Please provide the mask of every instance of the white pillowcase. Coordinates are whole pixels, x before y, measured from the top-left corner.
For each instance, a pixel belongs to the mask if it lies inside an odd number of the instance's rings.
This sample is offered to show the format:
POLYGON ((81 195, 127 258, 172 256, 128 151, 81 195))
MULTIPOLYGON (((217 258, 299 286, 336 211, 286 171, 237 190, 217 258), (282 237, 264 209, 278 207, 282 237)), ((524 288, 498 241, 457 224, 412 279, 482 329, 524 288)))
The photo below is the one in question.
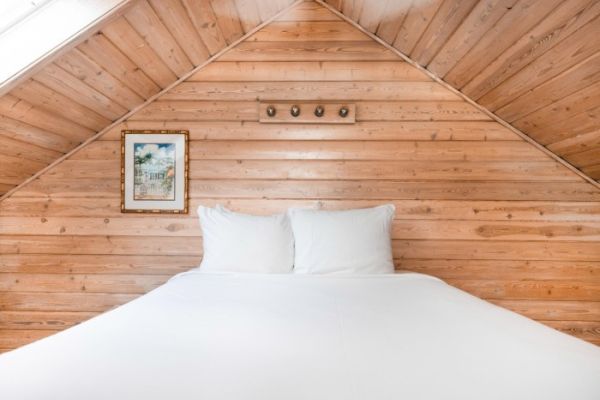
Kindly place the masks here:
POLYGON ((394 205, 385 205, 372 208, 341 211, 324 211, 305 209, 294 209, 288 210, 295 239, 295 253, 294 272, 315 274, 326 273, 394 273, 394 268, 391 243, 391 228, 395 210, 394 205))
POLYGON ((203 235, 204 256, 200 267, 202 271, 221 272, 221 271, 263 273, 290 273, 293 267, 294 255, 294 239, 289 220, 286 214, 267 216, 255 216, 232 212, 220 206, 213 208, 198 206, 198 214, 203 235))

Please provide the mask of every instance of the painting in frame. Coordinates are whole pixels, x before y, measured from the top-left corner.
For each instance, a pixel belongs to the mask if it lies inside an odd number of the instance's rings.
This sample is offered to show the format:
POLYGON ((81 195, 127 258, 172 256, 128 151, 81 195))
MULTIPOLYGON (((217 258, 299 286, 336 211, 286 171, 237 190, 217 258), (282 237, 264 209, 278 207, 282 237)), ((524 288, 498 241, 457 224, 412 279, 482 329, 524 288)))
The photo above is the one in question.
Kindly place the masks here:
POLYGON ((121 213, 173 213, 188 214, 188 131, 180 130, 122 130, 121 135, 121 213))

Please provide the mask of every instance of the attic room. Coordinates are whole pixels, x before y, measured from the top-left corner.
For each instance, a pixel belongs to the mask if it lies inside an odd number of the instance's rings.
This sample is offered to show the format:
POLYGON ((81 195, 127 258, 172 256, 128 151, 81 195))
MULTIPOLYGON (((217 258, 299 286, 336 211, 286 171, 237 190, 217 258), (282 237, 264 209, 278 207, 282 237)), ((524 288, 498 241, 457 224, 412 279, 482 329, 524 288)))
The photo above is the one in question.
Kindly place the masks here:
POLYGON ((600 399, 600 0, 3 0, 0 12, 0 398, 9 400, 42 399, 401 399, 600 399))

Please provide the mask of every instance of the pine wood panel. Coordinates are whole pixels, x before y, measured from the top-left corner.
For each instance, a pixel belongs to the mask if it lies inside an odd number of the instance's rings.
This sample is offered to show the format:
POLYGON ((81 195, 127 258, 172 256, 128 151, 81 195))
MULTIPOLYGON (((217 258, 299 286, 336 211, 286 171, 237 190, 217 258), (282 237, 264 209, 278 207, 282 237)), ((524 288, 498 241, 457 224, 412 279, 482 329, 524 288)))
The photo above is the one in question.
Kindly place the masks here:
POLYGON ((94 317, 98 313, 90 312, 28 312, 0 311, 0 330, 48 330, 65 329, 75 325, 83 321, 94 317))
MULTIPOLYGON (((75 49, 57 60, 57 65, 64 69, 91 88, 95 89, 114 101, 126 107, 130 108, 141 103, 144 99, 136 93, 110 73, 105 70, 101 66, 91 59, 85 54, 75 49)), ((106 57, 105 54, 102 58, 106 57)))
POLYGON ((78 124, 64 117, 52 112, 37 108, 32 104, 10 94, 8 94, 0 98, 0 114, 8 119, 17 122, 12 124, 11 131, 18 133, 22 132, 24 128, 31 126, 38 128, 37 132, 46 131, 71 139, 78 144, 86 138, 92 135, 94 131, 78 124))
POLYGON ((132 26, 127 20, 123 17, 103 28, 101 32, 106 37, 119 49, 124 53, 150 78, 161 88, 167 87, 171 83, 177 79, 176 75, 169 68, 162 58, 158 54, 132 26))
POLYGON ((281 61, 277 62, 251 61, 230 62, 216 61, 192 75, 187 81, 211 82, 215 81, 226 82, 254 82, 265 81, 269 82, 278 81, 340 81, 345 82, 354 80, 375 81, 385 81, 430 82, 431 78, 408 64, 396 61, 387 62, 351 61, 346 62, 340 61, 301 61, 293 62, 281 61))
MULTIPOLYGON (((98 132, 168 86, 232 42, 253 29, 264 20, 271 18, 293 0, 283 0, 270 7, 261 2, 262 19, 258 19, 258 9, 246 15, 239 12, 238 8, 247 13, 256 4, 247 2, 221 1, 139 0, 122 15, 111 18, 97 25, 98 32, 90 32, 91 36, 74 47, 60 53, 44 67, 37 67, 28 80, 17 85, 7 94, 0 98, 0 136, 18 140, 24 144, 9 152, 0 152, 6 156, 24 157, 23 146, 30 146, 31 153, 40 154, 39 147, 44 147, 61 153, 37 166, 39 171, 98 132)), ((0 196, 22 182, 36 172, 28 169, 7 172, 3 161, 2 166, 5 170, 0 185, 0 196)))
MULTIPOLYGON (((359 122, 346 126, 330 125, 326 127, 318 125, 260 124, 254 121, 134 121, 130 120, 103 135, 99 140, 120 140, 120 132, 123 127, 127 129, 186 129, 190 131, 190 140, 311 140, 416 141, 522 141, 508 129, 494 122, 486 121, 380 121, 359 122)), ((74 158, 86 158, 89 154, 86 148, 82 151, 74 154, 74 158)))
MULTIPOLYGON (((596 202, 551 202, 529 201, 471 201, 467 202, 456 200, 395 200, 396 219, 445 220, 514 221, 547 221, 600 222, 600 205, 596 202)), ((79 198, 75 204, 70 198, 51 198, 43 200, 36 198, 9 198, 4 201, 0 213, 1 217, 38 217, 42 215, 49 215, 55 218, 66 217, 79 217, 83 215, 89 217, 118 218, 135 218, 135 215, 120 213, 119 195, 112 198, 79 198)), ((196 207, 201 204, 212 206, 223 204, 233 210, 246 213, 273 214, 292 206, 313 207, 320 207, 324 209, 339 209, 369 207, 379 204, 380 200, 357 200, 263 199, 216 199, 203 197, 191 199, 190 215, 196 216, 196 207)))
POLYGON ((434 82, 407 82, 385 81, 375 86, 369 81, 335 82, 310 81, 305 79, 300 81, 272 82, 248 82, 241 85, 237 82, 221 82, 217 83, 195 82, 184 82, 160 98, 164 100, 191 100, 202 98, 206 100, 225 101, 242 101, 258 99, 265 101, 270 100, 315 100, 315 93, 319 93, 319 97, 325 97, 329 100, 362 101, 376 100, 395 101, 409 100, 414 101, 459 100, 458 96, 434 82))
POLYGON ((178 43, 193 65, 198 65, 205 61, 210 55, 208 49, 202 41, 183 5, 179 0, 164 0, 160 1, 154 0, 149 0, 152 7, 168 29, 177 43, 178 43))
POLYGON ((299 22, 292 24, 288 21, 277 21, 272 23, 252 36, 251 40, 256 41, 283 41, 287 42, 294 41, 333 41, 337 40, 348 41, 348 40, 359 41, 370 40, 365 34, 343 21, 311 21, 310 24, 299 22))
POLYGON ((592 0, 557 1, 517 0, 482 0, 464 1, 442 0, 423 2, 388 2, 385 12, 379 12, 382 2, 375 0, 364 0, 359 3, 349 0, 325 0, 329 5, 411 58, 433 73, 509 122, 597 181, 599 172, 571 157, 559 147, 551 144, 575 138, 581 146, 599 148, 596 136, 587 134, 600 128, 600 120, 594 110, 600 106, 600 98, 593 89, 600 80, 600 49, 598 40, 589 40, 600 35, 600 3, 592 0), (579 112, 578 118, 567 119, 579 112))
POLYGON ((56 65, 51 64, 42 71, 36 75, 35 80, 58 93, 62 94, 67 97, 74 99, 80 104, 110 120, 116 119, 127 111, 127 109, 93 88, 81 85, 78 79, 56 65))
MULTIPOLYGON (((120 81, 124 87, 128 87, 143 98, 147 98, 157 93, 160 89, 136 64, 102 33, 98 32, 80 45, 79 49, 82 53, 104 69, 108 73, 120 81)), ((133 105, 138 104, 134 100, 133 105)), ((101 75, 104 71, 99 71, 101 75)))
MULTIPOLYGON (((438 0, 422 3, 365 0, 358 2, 336 0, 329 3, 368 30, 405 53, 470 96, 492 109, 544 145, 574 138, 591 148, 598 145, 585 134, 598 129, 597 120, 584 115, 598 105, 594 91, 586 102, 580 101, 586 89, 599 81, 597 41, 584 39, 598 34, 600 6, 596 1, 474 0, 459 2, 438 0), (561 134, 543 131, 552 123, 539 124, 544 115, 556 119, 558 115, 571 116, 579 109, 581 116, 560 124, 561 134), (583 119, 587 129, 579 129, 583 119)), ((30 104, 19 107, 35 107, 31 111, 46 129, 52 124, 59 134, 68 135, 78 131, 82 140, 169 84, 255 26, 271 16, 291 1, 228 0, 219 2, 178 0, 159 1, 145 0, 127 12, 125 16, 109 22, 102 29, 34 77, 34 81, 44 84, 23 93, 26 87, 17 89, 30 104), (42 115, 48 111, 57 115, 42 115)), ((367 60, 393 60, 394 56, 384 49, 373 45, 366 36, 317 3, 305 1, 222 59, 249 63, 262 62, 267 57, 280 64, 272 78, 267 71, 264 80, 305 81, 305 75, 328 71, 331 80, 344 81, 353 70, 334 71, 317 63, 328 59, 367 60), (314 57, 313 67, 294 65, 288 62, 308 63, 314 57)), ((568 160, 590 174, 597 175, 596 169, 568 160)), ((228 67, 233 74, 233 62, 212 66, 218 77, 219 67, 228 67)), ((406 93, 390 87, 387 92, 401 99, 406 93)), ((362 69, 372 79, 382 71, 362 69)), ((567 156, 558 147, 548 147, 561 156, 567 156)), ((289 96, 303 96, 292 89, 289 96)))
POLYGON ((56 133, 44 130, 39 128, 5 116, 0 115, 0 136, 18 140, 37 146, 64 153, 69 149, 75 146, 78 142, 56 133))
MULTIPOLYGON (((512 162, 515 170, 520 166, 513 163, 520 160, 524 166, 533 165, 537 162, 544 163, 554 163, 543 154, 525 142, 517 141, 503 141, 492 146, 482 141, 390 141, 324 140, 304 140, 284 141, 256 140, 252 141, 242 140, 206 140, 189 148, 189 156, 191 160, 327 160, 422 161, 427 162, 432 160, 441 161, 483 162, 493 167, 493 162, 512 162)), ((76 159, 115 161, 120 159, 120 143, 116 141, 97 141, 79 153, 76 159)), ((558 165, 550 168, 558 179, 578 180, 578 178, 558 167, 558 165)), ((461 167, 455 163, 451 165, 457 168, 461 167)))
POLYGON ((156 52, 165 64, 179 77, 183 75, 193 67, 190 60, 182 49, 180 44, 174 38, 171 33, 158 16, 149 2, 140 2, 127 12, 124 16, 131 25, 141 36, 156 52))
MULTIPOLYGON (((494 240, 499 239, 510 240, 573 241, 581 241, 598 242, 600 237, 600 224, 596 222, 555 222, 551 224, 544 222, 514 221, 508 222, 444 220, 440 221, 422 220, 400 220, 394 222, 392 229, 392 239, 442 239, 450 237, 462 240, 494 240)), ((83 236, 100 235, 151 236, 169 235, 174 236, 200 237, 198 222, 196 218, 163 218, 157 219, 70 217, 49 218, 23 217, 0 217, 1 226, 0 235, 78 235, 83 236)))
MULTIPOLYGON (((165 281, 169 276, 197 266, 202 258, 202 242, 195 210, 198 205, 222 204, 241 212, 266 214, 280 212, 291 206, 316 206, 329 209, 364 207, 391 201, 397 208, 393 230, 393 247, 396 269, 430 273, 483 298, 595 343, 600 320, 600 191, 467 103, 439 88, 424 74, 342 24, 340 18, 314 2, 304 2, 278 19, 277 25, 255 35, 175 89, 3 201, 0 208, 0 348, 7 350, 73 325, 133 299, 165 281), (120 213, 119 149, 120 129, 190 129, 190 216, 124 215, 120 213), (258 97, 269 95, 274 99, 305 97, 311 100, 356 99, 358 123, 345 126, 258 124, 258 97), (304 41, 310 32, 329 30, 320 41, 304 41)), ((172 68, 128 21, 122 18, 103 30, 100 40, 138 66, 137 83, 124 85, 138 96, 156 91, 175 76, 172 68), (134 43, 143 44, 149 52, 132 54, 134 43), (160 78, 160 64, 169 72, 160 78)), ((438 0, 422 11, 414 7, 401 11, 419 35, 398 29, 398 43, 415 46, 427 29, 426 41, 444 50, 444 40, 452 38, 458 17, 441 29, 422 24, 443 19, 434 15, 472 15, 468 21, 480 33, 492 25, 486 17, 501 23, 513 10, 497 10, 506 2, 493 2, 456 9, 438 0)), ((191 23, 210 54, 249 27, 232 14, 250 6, 248 2, 231 1, 216 10, 206 2, 181 1, 191 23)), ((38 123, 39 109, 9 97, 2 110, 10 114, 0 120, 10 128, 29 128, 31 139, 53 125, 38 123), (26 121, 17 116, 31 113, 26 121)), ((82 47, 81 52, 113 79, 122 80, 134 71, 122 57, 111 69, 98 60, 98 51, 82 47)), ((375 24, 385 11, 369 10, 367 0, 346 10, 375 32, 389 30, 375 24)), ((181 7, 161 9, 153 1, 145 12, 154 13, 167 28, 171 12, 181 13, 181 7)), ((254 22, 279 9, 283 3, 255 2, 254 22)), ((575 155, 589 149, 577 142, 562 144, 575 155)), ((116 97, 98 87, 92 88, 120 105, 116 97)), ((180 43, 181 50, 192 64, 191 49, 180 43)), ((478 41, 471 41, 455 53, 462 54, 478 41)), ((434 54, 421 45, 423 58, 434 54)))
MULTIPOLYGON (((559 182, 575 181, 579 179, 569 171, 551 161, 537 162, 524 162, 516 164, 512 161, 508 162, 466 162, 459 166, 453 161, 440 161, 432 165, 430 161, 389 161, 382 158, 382 161, 358 160, 252 160, 192 160, 190 178, 194 180, 223 179, 268 179, 321 180, 344 179, 422 181, 450 180, 473 181, 504 181, 508 180, 529 182, 533 174, 538 181, 559 182)), ((48 172, 47 177, 54 179, 89 178, 120 179, 120 172, 113 167, 117 161, 105 160, 69 160, 64 162, 64 168, 58 168, 48 172), (65 168, 76 168, 71 170, 65 168)))
MULTIPOLYGON (((400 199, 412 200, 419 199, 442 200, 467 200, 572 201, 582 201, 587 202, 600 201, 600 192, 586 183, 574 182, 562 182, 558 184, 552 184, 545 181, 530 181, 526 182, 510 181, 491 182, 483 181, 442 181, 434 182, 353 180, 349 181, 331 180, 308 181, 302 180, 216 180, 193 180, 190 184, 192 198, 218 198, 222 199, 237 198, 245 199, 255 198, 258 192, 262 198, 275 199, 326 199, 330 200, 349 199, 389 200, 400 199)), ((94 178, 64 179, 44 178, 27 185, 13 195, 18 198, 80 198, 91 192, 97 198, 114 198, 120 187, 120 181, 94 178)))
POLYGON ((314 41, 268 42, 248 41, 244 42, 222 56, 221 61, 317 61, 343 60, 347 61, 380 60, 393 60, 397 58, 391 51, 370 40, 362 41, 314 41))

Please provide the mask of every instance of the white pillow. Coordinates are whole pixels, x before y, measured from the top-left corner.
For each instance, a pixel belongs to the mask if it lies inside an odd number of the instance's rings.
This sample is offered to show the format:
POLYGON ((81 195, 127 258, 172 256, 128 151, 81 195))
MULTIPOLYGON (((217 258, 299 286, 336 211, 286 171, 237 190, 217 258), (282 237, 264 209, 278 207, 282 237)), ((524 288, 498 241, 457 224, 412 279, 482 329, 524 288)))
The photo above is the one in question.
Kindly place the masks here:
POLYGON ((384 205, 373 208, 338 211, 324 211, 305 209, 290 209, 289 213, 295 240, 295 253, 294 272, 299 273, 393 273, 394 269, 391 242, 391 228, 395 210, 394 205, 384 205))
POLYGON ((217 271, 267 273, 288 273, 292 271, 294 254, 294 240, 288 216, 284 214, 268 216, 257 216, 235 213, 220 206, 213 208, 198 206, 198 214, 203 235, 204 256, 201 265, 201 271, 217 271))

